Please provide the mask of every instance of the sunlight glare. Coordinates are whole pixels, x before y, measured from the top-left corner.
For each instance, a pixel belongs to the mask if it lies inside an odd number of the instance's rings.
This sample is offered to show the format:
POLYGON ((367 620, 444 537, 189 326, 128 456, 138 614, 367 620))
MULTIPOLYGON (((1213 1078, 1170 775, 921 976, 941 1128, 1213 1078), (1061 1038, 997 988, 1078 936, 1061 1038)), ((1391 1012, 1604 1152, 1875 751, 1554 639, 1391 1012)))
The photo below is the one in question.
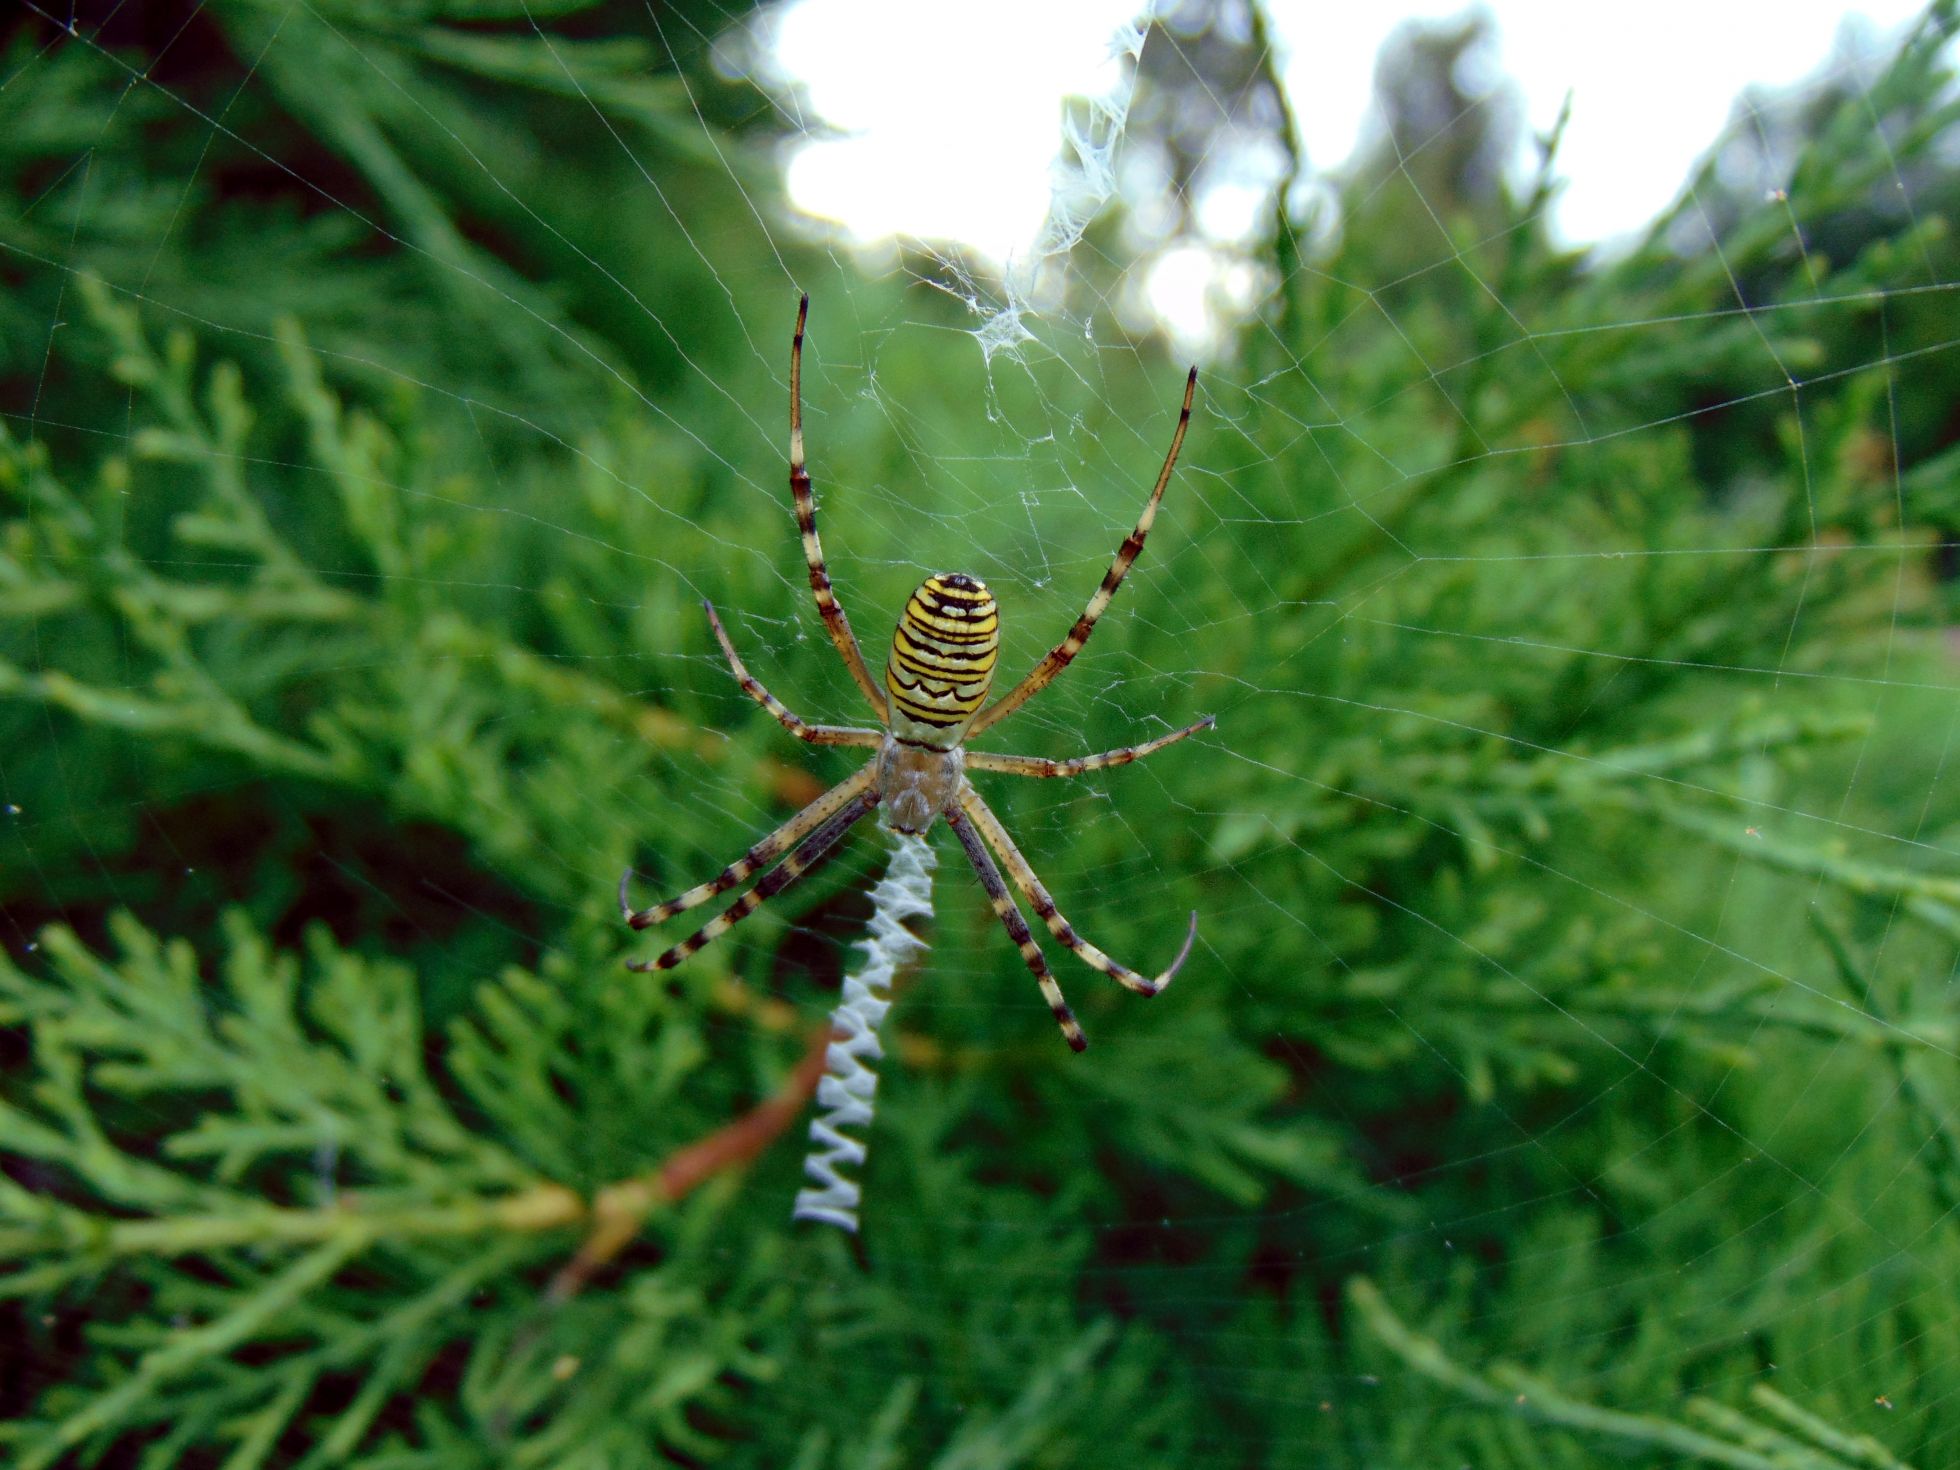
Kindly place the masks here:
POLYGON ((838 222, 861 241, 896 235, 967 243, 997 263, 1021 257, 1032 247, 1048 209, 1065 97, 1106 95, 1123 75, 1112 54, 1112 40, 1137 7, 1122 0, 997 0, 983 8, 915 4, 910 0, 805 0, 782 15, 777 34, 776 61, 803 86, 816 118, 839 134, 814 136, 798 148, 788 169, 788 189, 800 210, 838 222))
MULTIPOLYGON (((1110 42, 1121 25, 1144 9, 1133 0, 1002 0, 981 9, 898 0, 800 0, 778 22, 775 61, 802 86, 815 117, 789 168, 788 187, 799 209, 837 222, 860 241, 899 236, 965 243, 997 263, 1020 258, 1033 246, 1047 208, 1064 97, 1105 95, 1117 75, 1110 42)), ((1918 13, 1916 0, 1864 0, 1850 11, 1836 0, 1788 0, 1774 8, 1667 1, 1631 12, 1571 6, 1558 0, 1489 0, 1497 26, 1497 73, 1519 86, 1529 129, 1549 129, 1569 89, 1574 112, 1559 160, 1565 187, 1554 207, 1553 228, 1565 242, 1582 245, 1636 230, 1669 203, 1728 120, 1737 94, 1748 85, 1788 86, 1825 65, 1848 13, 1885 30, 1918 13)), ((1408 0, 1383 8, 1270 0, 1270 28, 1310 168, 1320 172, 1341 168, 1368 133, 1376 55, 1396 27, 1414 18, 1445 19, 1465 12, 1457 0, 1408 0)), ((1237 238, 1246 226, 1244 200, 1201 201, 1200 219, 1237 238)))

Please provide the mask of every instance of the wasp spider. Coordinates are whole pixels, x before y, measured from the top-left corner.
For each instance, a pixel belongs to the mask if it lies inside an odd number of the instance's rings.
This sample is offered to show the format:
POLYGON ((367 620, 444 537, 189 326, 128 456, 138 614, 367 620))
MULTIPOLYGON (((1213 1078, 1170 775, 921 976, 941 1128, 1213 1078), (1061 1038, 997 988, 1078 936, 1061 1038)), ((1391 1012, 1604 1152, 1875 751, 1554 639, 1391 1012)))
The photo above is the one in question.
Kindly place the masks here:
POLYGON ((1168 483, 1188 426, 1197 376, 1192 367, 1168 455, 1138 522, 1070 632, 1012 689, 983 708, 998 654, 998 610, 982 581, 964 573, 933 575, 913 593, 894 632, 883 688, 874 681, 830 581, 818 534, 801 424, 800 369, 808 296, 799 307, 790 366, 790 481, 811 588, 830 638, 881 723, 882 729, 811 725, 789 710, 746 670, 711 604, 704 604, 711 626, 740 686, 796 737, 811 744, 867 748, 878 752, 864 768, 823 794, 715 877, 663 903, 635 911, 628 896, 631 869, 621 879, 619 895, 623 918, 638 931, 708 902, 789 854, 722 914, 651 961, 632 962, 632 970, 664 970, 677 965, 722 935, 823 860, 856 822, 882 804, 887 824, 898 833, 922 834, 942 815, 956 834, 999 917, 1039 985, 1070 1047, 1079 1052, 1088 1043, 1008 889, 994 855, 1052 934, 1090 966, 1142 996, 1154 996, 1168 984, 1188 954, 1197 931, 1195 911, 1182 948, 1164 972, 1149 978, 1121 965, 1077 934, 997 817, 965 778, 969 770, 1042 778, 1068 777, 1137 760, 1213 725, 1211 717, 1144 743, 1068 760, 966 751, 965 742, 1014 712, 1058 675, 1080 651, 1140 552, 1168 483))

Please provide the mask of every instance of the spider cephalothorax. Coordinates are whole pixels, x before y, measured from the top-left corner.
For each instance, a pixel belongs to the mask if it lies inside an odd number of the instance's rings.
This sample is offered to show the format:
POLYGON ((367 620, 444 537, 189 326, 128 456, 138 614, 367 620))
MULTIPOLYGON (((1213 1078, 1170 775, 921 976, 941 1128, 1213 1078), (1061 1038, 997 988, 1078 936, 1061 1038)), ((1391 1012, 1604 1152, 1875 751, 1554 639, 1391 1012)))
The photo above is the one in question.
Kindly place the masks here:
POLYGON ((1122 966, 1076 934, 1002 824, 966 779, 968 769, 1034 777, 1067 777, 1136 760, 1214 724, 1211 717, 1137 745, 1066 760, 965 751, 965 741, 1011 713, 1050 682, 1081 649, 1138 555, 1170 479, 1190 418, 1197 375, 1191 368, 1169 453, 1139 520, 1070 633, 1021 682, 991 704, 985 703, 998 655, 1000 613, 983 582, 962 572, 931 575, 911 596, 895 630, 883 690, 878 689, 832 587, 819 540, 801 427, 800 372, 808 296, 800 304, 791 357, 791 487, 813 594, 830 637, 883 728, 809 725, 782 705, 746 670, 712 606, 706 606, 711 627, 741 687, 798 738, 810 743, 875 749, 874 759, 756 844, 719 875, 662 904, 635 911, 628 896, 630 869, 619 885, 621 912, 636 930, 701 905, 783 858, 719 917, 654 959, 630 964, 634 970, 670 969, 721 935, 822 860, 858 820, 882 804, 887 824, 900 833, 921 833, 943 816, 958 837, 997 913, 1039 984, 1070 1046, 1080 1052, 1087 1043, 994 860, 994 854, 1051 933, 1091 966, 1143 996, 1159 994, 1183 962, 1195 937, 1196 913, 1179 954, 1163 972, 1150 978, 1122 966))

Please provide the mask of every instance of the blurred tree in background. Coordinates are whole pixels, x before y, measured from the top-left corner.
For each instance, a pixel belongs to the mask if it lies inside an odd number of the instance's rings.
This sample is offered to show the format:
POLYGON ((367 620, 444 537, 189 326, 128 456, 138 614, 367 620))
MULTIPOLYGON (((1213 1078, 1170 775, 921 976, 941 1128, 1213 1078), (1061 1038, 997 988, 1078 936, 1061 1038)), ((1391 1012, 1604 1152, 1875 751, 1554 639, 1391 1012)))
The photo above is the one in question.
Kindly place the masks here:
MULTIPOLYGON (((1278 202, 1250 257, 1271 289, 1207 379, 1176 508, 1085 664, 1125 694, 1060 706, 1084 749, 1217 710, 1219 736, 1118 787, 1002 793, 1041 832, 1043 869, 1098 878, 1071 908, 1114 953, 1168 954, 1193 907, 1205 936, 1180 987, 1149 1006, 1075 982, 1097 1049, 1071 1059, 968 884, 941 883, 940 934, 972 1002, 895 1014, 863 1255, 785 1223, 797 1152, 785 1143, 742 1178, 730 1126, 787 1095, 861 916, 872 841, 662 986, 628 982, 610 880, 630 863, 663 890, 707 874, 843 767, 785 743, 720 672, 696 603, 709 594, 769 651, 763 678, 816 718, 843 714, 781 504, 784 340, 797 286, 816 297, 820 474, 866 644, 917 567, 969 561, 973 495, 1009 500, 1014 470, 942 331, 879 332, 891 320, 966 330, 960 303, 893 270, 868 280, 785 218, 775 151, 794 129, 742 72, 739 5, 210 0, 0 29, 0 933, 0 1438, 13 1464, 474 1466, 1119 1464, 1941 1466, 1960 1444, 1955 1029, 1947 988, 1960 928, 1944 543, 1957 525, 1952 8, 1866 76, 1749 107, 1766 122, 1748 172, 1718 157, 1643 242, 1611 260, 1562 252, 1543 230, 1557 151, 1522 185, 1505 172, 1507 121, 1459 91, 1476 21, 1408 36, 1381 74, 1388 134, 1311 221, 1278 202), (636 1243, 600 1270, 565 1272, 582 1238, 622 1220, 636 1243), (716 1168, 664 1173, 710 1139, 716 1168)), ((1249 7, 1185 7, 1145 48, 1145 78, 1195 77, 1138 105, 1132 146, 1195 189, 1212 155, 1181 97, 1220 96, 1235 140, 1303 168, 1249 7)), ((1150 344, 1070 359, 1040 387, 1109 516, 1079 515, 1085 558, 1132 509, 1178 366, 1150 344)), ((1074 585, 1036 591, 1010 664, 1080 605, 1074 585)), ((1096 232, 1105 274, 1191 219, 1096 232)), ((1112 341, 1111 296, 1091 287, 1073 308, 1112 341)), ((989 554, 1047 566, 1032 529, 989 554)))

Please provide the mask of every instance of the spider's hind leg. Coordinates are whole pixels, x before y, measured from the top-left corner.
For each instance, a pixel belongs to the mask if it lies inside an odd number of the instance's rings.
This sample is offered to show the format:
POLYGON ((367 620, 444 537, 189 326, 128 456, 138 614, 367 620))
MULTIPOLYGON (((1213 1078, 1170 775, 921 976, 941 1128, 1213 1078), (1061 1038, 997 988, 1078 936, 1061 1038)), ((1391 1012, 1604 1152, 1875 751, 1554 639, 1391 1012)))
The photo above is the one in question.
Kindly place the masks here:
POLYGON ((747 670, 711 603, 704 600, 703 604, 713 632, 740 687, 797 738, 811 744, 876 748, 883 742, 883 732, 859 727, 845 727, 809 724, 785 706, 747 670))
POLYGON ((1121 545, 1105 577, 1068 634, 1035 667, 1022 681, 977 714, 968 731, 969 736, 977 735, 1008 715, 1051 682, 1084 646, 1141 551, 1177 461, 1189 425, 1197 381, 1197 369, 1194 365, 1188 373, 1180 414, 1162 470, 1132 532, 1121 545))
POLYGON ((851 675, 881 722, 889 718, 887 699, 871 675, 829 575, 817 527, 815 499, 808 470, 802 423, 801 372, 803 342, 809 302, 807 294, 801 297, 792 344, 790 375, 790 476, 792 496, 812 593, 828 634, 851 675))

